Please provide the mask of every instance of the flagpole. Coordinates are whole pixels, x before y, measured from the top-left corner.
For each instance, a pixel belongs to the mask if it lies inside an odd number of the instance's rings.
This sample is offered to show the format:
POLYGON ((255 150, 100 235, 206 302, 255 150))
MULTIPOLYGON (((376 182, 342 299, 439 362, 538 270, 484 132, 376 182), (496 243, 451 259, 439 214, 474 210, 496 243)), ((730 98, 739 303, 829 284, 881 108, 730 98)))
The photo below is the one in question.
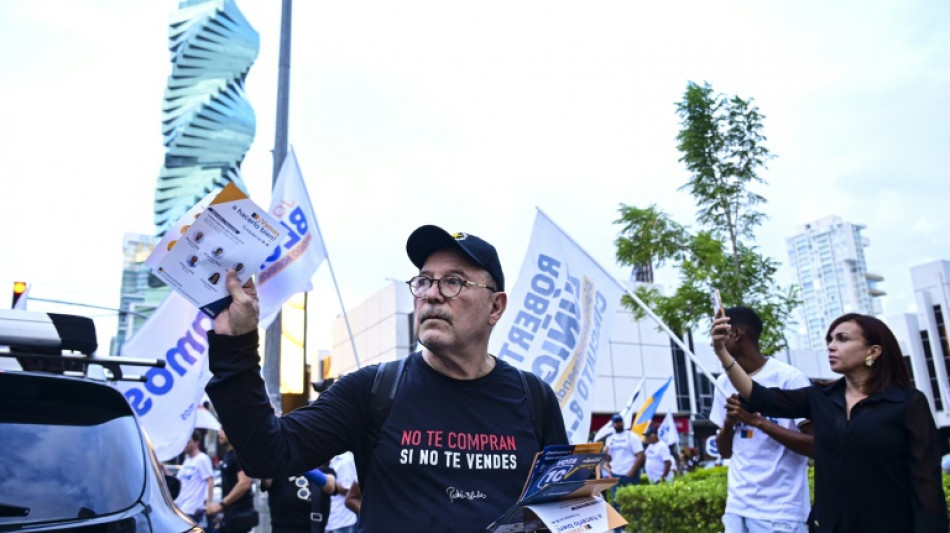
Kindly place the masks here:
POLYGON ((355 341, 350 324, 347 311, 342 299, 342 297, 332 264, 319 224, 314 221, 315 230, 323 247, 324 256, 328 266, 344 320, 357 368, 361 368, 361 365, 356 346, 355 341))
MULTIPOLYGON (((282 7, 278 69, 278 80, 274 153, 273 179, 272 184, 276 182, 287 153, 288 137, 290 59, 291 48, 290 43, 291 34, 292 0, 282 0, 282 7)), ((263 375, 268 395, 278 415, 282 413, 282 405, 280 389, 280 371, 282 324, 282 317, 279 310, 272 323, 266 328, 265 353, 263 375)))
POLYGON ((310 383, 308 383, 307 362, 308 321, 308 293, 304 291, 303 314, 303 362, 302 366, 303 386, 303 394, 305 398, 309 398, 310 383))
POLYGON ((716 380, 706 368, 699 362, 698 358, 681 339, 677 337, 663 321, 631 290, 624 288, 627 295, 631 297, 637 305, 641 307, 647 315, 651 317, 670 338, 689 356, 692 361, 723 396, 728 398, 729 394, 720 386, 718 385, 716 380))
POLYGON ((726 397, 730 396, 725 390, 716 383, 716 380, 708 370, 700 363, 697 357, 667 325, 637 296, 614 276, 605 270, 600 265, 588 252, 575 241, 542 210, 536 206, 536 210, 542 215, 570 241, 596 265, 601 268, 602 272, 607 276, 639 305, 658 325, 684 352, 703 373, 716 389, 726 397))
MULTIPOLYGON (((337 294, 341 309, 353 352, 357 368, 361 368, 361 365, 350 324, 347 312, 343 302, 341 294, 335 275, 329 255, 325 248, 324 248, 326 259, 334 286, 337 294)), ((321 235, 321 242, 323 242, 321 235)))

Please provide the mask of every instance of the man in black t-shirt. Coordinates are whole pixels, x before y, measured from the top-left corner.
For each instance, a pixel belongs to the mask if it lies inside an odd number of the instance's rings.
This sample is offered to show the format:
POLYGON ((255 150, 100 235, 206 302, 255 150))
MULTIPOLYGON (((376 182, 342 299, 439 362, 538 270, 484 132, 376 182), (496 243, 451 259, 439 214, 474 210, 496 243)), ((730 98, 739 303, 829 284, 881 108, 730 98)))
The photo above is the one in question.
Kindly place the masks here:
POLYGON ((251 493, 252 480, 245 473, 223 427, 218 431, 218 443, 227 451, 219 464, 221 476, 222 499, 207 506, 206 513, 209 519, 223 512, 222 533, 247 533, 258 524, 258 517, 253 505, 253 497, 251 493))
POLYGON ((261 480, 261 489, 267 492, 271 519, 271 533, 324 533, 330 511, 331 495, 336 489, 335 471, 325 464, 316 469, 300 476, 282 476, 272 479, 261 480))
POLYGON ((405 249, 420 272, 407 283, 414 298, 415 333, 423 349, 408 356, 388 415, 379 427, 378 439, 367 438, 375 427, 371 395, 377 366, 366 367, 341 378, 312 404, 278 418, 272 413, 260 373, 257 332, 259 309, 253 281, 242 288, 232 270, 225 280, 233 302, 214 320, 214 331, 209 334, 209 365, 214 376, 206 388, 246 467, 255 477, 277 477, 307 470, 346 450, 354 451, 362 497, 358 531, 437 531, 444 533, 481 531, 517 501, 535 454, 547 445, 568 443, 558 400, 549 386, 541 382, 541 393, 532 399, 518 369, 488 353, 489 336, 507 306, 503 272, 494 246, 477 237, 461 233, 451 234, 435 226, 421 226, 410 235, 405 249), (531 402, 542 405, 545 416, 538 429, 532 422, 531 402))

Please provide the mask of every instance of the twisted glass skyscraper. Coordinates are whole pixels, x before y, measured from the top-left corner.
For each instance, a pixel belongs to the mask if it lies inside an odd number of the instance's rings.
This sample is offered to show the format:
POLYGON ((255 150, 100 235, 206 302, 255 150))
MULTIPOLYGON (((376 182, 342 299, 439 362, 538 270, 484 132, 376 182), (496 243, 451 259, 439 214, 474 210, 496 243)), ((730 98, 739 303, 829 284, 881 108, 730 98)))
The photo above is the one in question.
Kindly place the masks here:
POLYGON ((239 167, 253 140, 256 124, 254 112, 245 95, 244 86, 245 78, 259 51, 259 36, 240 12, 233 0, 183 0, 171 18, 169 32, 172 67, 164 97, 162 128, 166 155, 156 186, 154 212, 156 234, 160 236, 192 206, 216 187, 223 187, 230 181, 245 191, 239 167))

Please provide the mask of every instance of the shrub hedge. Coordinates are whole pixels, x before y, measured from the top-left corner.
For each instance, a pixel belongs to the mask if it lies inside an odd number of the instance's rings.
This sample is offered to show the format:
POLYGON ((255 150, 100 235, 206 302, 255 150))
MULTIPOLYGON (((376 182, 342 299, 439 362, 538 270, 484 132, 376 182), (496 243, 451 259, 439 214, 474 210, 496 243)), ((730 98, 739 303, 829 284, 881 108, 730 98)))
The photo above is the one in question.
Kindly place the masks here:
MULTIPOLYGON (((725 507, 727 490, 727 467, 716 467, 710 469, 700 470, 677 478, 674 483, 630 485, 617 490, 616 499, 621 513, 628 522, 627 531, 639 533, 717 533, 722 530, 721 517, 725 507)), ((950 513, 950 475, 943 474, 943 483, 948 509, 950 513)), ((813 470, 809 468, 809 484, 813 487, 813 470)))

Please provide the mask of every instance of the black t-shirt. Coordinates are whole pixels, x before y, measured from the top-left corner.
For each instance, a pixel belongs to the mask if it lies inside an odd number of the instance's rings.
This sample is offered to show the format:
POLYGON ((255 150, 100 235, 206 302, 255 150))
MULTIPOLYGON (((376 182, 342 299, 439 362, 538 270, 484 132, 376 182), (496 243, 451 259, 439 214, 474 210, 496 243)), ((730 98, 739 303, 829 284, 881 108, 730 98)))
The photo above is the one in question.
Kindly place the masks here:
MULTIPOLYGON (((311 485, 303 475, 299 476, 281 476, 273 479, 270 486, 267 490, 272 529, 282 532, 323 533, 329 516, 331 496, 323 492, 321 487, 311 485), (315 497, 317 502, 312 502, 315 497)), ((335 472, 327 466, 321 466, 320 470, 326 474, 331 474, 335 476, 335 472)))
MULTIPOLYGON (((525 398, 524 388, 516 369, 499 361, 492 373, 476 380, 455 380, 435 371, 416 353, 409 360, 389 416, 383 426, 368 478, 361 488, 364 503, 361 509, 361 527, 368 531, 384 531, 387 524, 412 524, 416 531, 465 532, 480 531, 514 504, 521 492, 534 456, 540 449, 525 398)), ((547 412, 560 410, 547 406, 547 412)))
POLYGON ((518 369, 499 359, 490 374, 474 380, 454 380, 431 369, 419 353, 411 354, 376 449, 366 447, 368 429, 373 426, 370 395, 377 367, 366 367, 340 379, 313 403, 277 419, 273 413, 259 372, 256 331, 243 336, 231 337, 209 334, 211 368, 214 376, 206 388, 228 431, 229 439, 240 453, 247 472, 255 477, 275 477, 308 470, 349 449, 355 453, 362 495, 359 531, 438 531, 444 533, 481 531, 518 500, 534 455, 546 445, 568 443, 559 405, 551 387, 543 386, 544 394, 532 401, 544 403, 543 442, 537 440, 518 369))
MULTIPOLYGON (((252 492, 249 490, 237 500, 224 508, 224 525, 226 533, 245 533, 252 528, 237 524, 244 521, 235 521, 235 517, 240 513, 254 510, 252 492)), ((236 485, 238 480, 238 475, 243 469, 233 449, 226 453, 219 466, 221 470, 222 499, 228 495, 236 485)))
MULTIPOLYGON (((237 458, 236 452, 232 449, 226 453, 219 465, 221 472, 222 498, 228 495, 236 485, 238 480, 238 473, 243 470, 237 458)), ((236 501, 225 507, 225 513, 247 510, 253 509, 253 499, 250 489, 236 501)))

